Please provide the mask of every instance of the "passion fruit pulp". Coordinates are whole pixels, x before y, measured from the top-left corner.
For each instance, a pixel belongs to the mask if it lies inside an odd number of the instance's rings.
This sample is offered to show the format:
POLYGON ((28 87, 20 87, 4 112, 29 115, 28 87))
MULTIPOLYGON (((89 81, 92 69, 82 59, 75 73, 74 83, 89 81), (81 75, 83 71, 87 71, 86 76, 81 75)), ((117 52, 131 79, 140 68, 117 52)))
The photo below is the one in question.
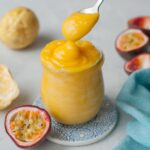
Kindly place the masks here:
POLYGON ((149 40, 148 36, 144 34, 141 30, 137 29, 129 29, 121 33, 118 37, 116 41, 116 48, 120 55, 127 59, 128 59, 137 54, 143 52, 147 50, 149 45, 149 40))
POLYGON ((42 142, 46 137, 49 133, 51 129, 51 120, 49 115, 48 112, 43 109, 36 106, 28 105, 24 106, 18 107, 8 112, 5 119, 5 128, 8 135, 9 135, 16 145, 22 148, 29 148, 35 146, 36 146, 42 142))
POLYGON ((141 54, 135 57, 127 62, 124 67, 126 72, 129 74, 130 74, 135 71, 146 68, 150 68, 150 54, 148 53, 144 53, 142 54, 141 54))
POLYGON ((140 16, 133 18, 128 21, 128 26, 132 28, 136 28, 140 29, 149 36, 150 36, 150 16, 140 16))

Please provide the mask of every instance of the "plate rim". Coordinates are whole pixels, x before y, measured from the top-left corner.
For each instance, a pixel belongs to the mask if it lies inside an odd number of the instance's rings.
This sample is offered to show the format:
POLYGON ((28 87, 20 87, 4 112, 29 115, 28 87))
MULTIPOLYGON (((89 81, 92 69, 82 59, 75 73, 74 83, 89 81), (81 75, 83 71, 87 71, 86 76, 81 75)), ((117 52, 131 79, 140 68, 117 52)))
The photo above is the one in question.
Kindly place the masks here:
MULTIPOLYGON (((47 136, 47 140, 52 142, 56 144, 70 146, 83 146, 96 143, 97 142, 104 139, 105 137, 111 133, 116 126, 118 121, 118 120, 117 118, 116 122, 114 122, 113 126, 106 132, 101 137, 100 135, 95 138, 83 141, 79 141, 71 142, 73 141, 70 142, 62 140, 61 140, 51 137, 50 134, 48 138, 47 136)), ((118 114, 117 117, 118 119, 118 114)))
MULTIPOLYGON (((108 99, 106 100, 105 101, 114 107, 114 112, 116 116, 115 118, 116 118, 113 124, 111 124, 110 128, 102 135, 96 136, 95 138, 89 139, 82 141, 67 141, 52 137, 51 134, 46 137, 47 140, 56 144, 68 146, 72 146, 76 147, 79 146, 83 146, 95 143, 102 140, 113 131, 113 130, 116 126, 118 122, 119 118, 119 114, 117 109, 115 105, 108 99)), ((40 100, 41 102, 41 97, 39 96, 34 102, 34 103, 32 104, 37 105, 36 102, 36 101, 40 100)))

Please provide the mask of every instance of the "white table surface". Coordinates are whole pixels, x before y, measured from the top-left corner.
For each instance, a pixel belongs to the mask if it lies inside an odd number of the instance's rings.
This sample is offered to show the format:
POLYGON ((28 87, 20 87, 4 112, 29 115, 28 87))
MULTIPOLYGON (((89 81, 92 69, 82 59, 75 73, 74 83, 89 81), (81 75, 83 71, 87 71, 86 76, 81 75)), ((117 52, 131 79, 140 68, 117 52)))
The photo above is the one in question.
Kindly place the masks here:
MULTIPOLYGON (((10 9, 17 6, 26 6, 34 10, 38 17, 40 21, 40 31, 39 36, 35 43, 30 46, 27 50, 21 51, 13 51, 0 43, 0 63, 5 64, 10 68, 16 81, 18 82, 21 91, 20 95, 14 103, 5 111, 1 111, 0 120, 0 150, 20 150, 20 148, 16 147, 5 132, 4 125, 4 121, 5 113, 10 109, 16 106, 24 104, 31 104, 39 94, 40 90, 40 84, 42 69, 39 58, 39 54, 42 47, 49 41, 62 38, 61 29, 61 25, 66 16, 72 12, 80 9, 85 7, 92 6, 97 0, 33 0, 0 0, 0 17, 6 12, 10 9)), ((150 0, 105 0, 101 9, 101 19, 93 30, 86 38, 90 40, 99 48, 103 50, 106 59, 103 68, 105 87, 105 92, 108 97, 111 101, 115 103, 116 97, 121 87, 127 78, 127 76, 123 69, 124 61, 117 53, 114 47, 114 42, 117 35, 123 30, 127 28, 127 21, 128 19, 138 15, 150 15, 150 0)), ((121 112, 119 122, 117 126, 113 132, 103 140, 91 145, 79 147, 69 147, 55 144, 48 141, 43 142, 41 145, 33 149, 38 150, 92 150, 111 150, 123 139, 126 134, 126 124, 130 117, 121 112)))

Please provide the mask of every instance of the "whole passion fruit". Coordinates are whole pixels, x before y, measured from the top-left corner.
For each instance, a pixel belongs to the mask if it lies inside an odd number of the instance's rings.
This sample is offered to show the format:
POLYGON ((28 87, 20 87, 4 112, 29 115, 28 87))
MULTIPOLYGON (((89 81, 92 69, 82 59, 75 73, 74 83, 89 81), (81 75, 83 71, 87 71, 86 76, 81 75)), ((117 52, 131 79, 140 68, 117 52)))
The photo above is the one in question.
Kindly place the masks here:
POLYGON ((145 68, 150 68, 150 54, 148 53, 145 53, 141 54, 135 57, 127 62, 124 67, 126 72, 129 74, 135 71, 145 68))
POLYGON ((18 107, 8 112, 5 119, 5 128, 8 135, 9 135, 16 145, 22 148, 29 148, 37 145, 43 141, 49 133, 51 129, 51 120, 49 115, 47 111, 38 107, 30 105, 26 105, 24 106, 18 107))
POLYGON ((149 45, 149 40, 148 36, 144 34, 141 30, 137 29, 129 29, 121 33, 118 37, 116 41, 116 48, 120 55, 127 59, 129 59, 135 55, 139 53, 143 52, 147 50, 149 45))
POLYGON ((150 36, 150 16, 141 16, 133 18, 128 21, 128 26, 132 28, 136 28, 140 29, 149 36, 150 36))
POLYGON ((34 12, 30 9, 25 7, 18 7, 11 10, 4 15, 0 21, 0 39, 4 44, 13 49, 21 49, 25 48, 33 43, 37 37, 39 30, 39 22, 37 17, 34 12))

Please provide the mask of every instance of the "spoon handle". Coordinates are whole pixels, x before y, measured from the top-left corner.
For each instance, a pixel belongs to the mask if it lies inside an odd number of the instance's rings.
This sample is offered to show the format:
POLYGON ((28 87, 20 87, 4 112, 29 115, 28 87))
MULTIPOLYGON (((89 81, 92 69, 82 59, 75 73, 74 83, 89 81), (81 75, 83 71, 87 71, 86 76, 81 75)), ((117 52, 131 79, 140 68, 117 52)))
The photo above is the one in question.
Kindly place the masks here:
POLYGON ((98 0, 94 6, 94 9, 95 7, 98 11, 100 7, 104 0, 98 0))

